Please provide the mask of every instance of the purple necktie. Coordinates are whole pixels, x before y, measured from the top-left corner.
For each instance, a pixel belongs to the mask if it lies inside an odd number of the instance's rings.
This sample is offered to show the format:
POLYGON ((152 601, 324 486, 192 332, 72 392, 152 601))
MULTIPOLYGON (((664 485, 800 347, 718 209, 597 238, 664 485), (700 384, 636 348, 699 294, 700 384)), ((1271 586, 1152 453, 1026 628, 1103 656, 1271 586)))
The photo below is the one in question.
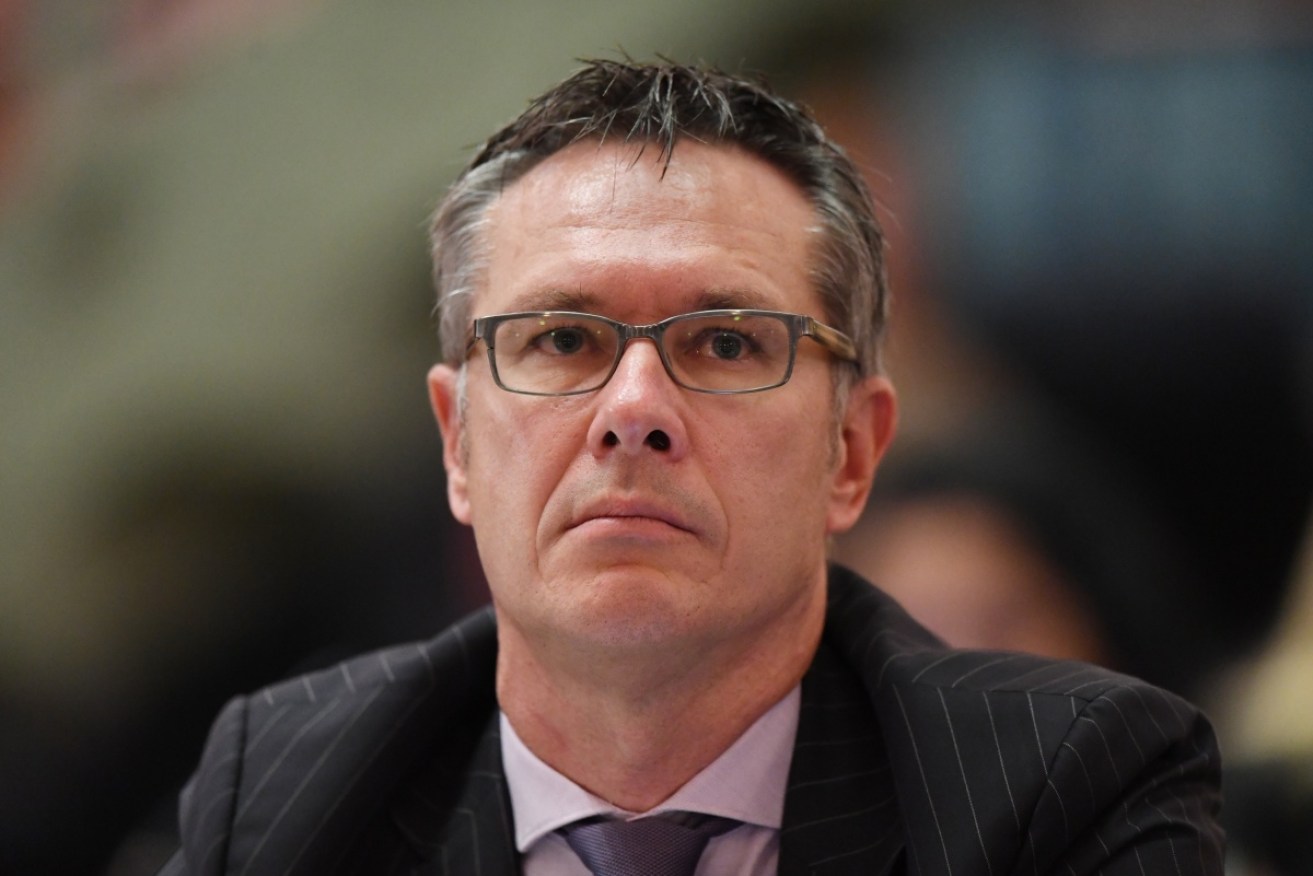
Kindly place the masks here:
POLYGON ((567 842, 594 876, 693 876, 702 853, 710 839, 737 826, 740 821, 697 813, 673 812, 629 821, 600 818, 587 819, 560 829, 567 842))

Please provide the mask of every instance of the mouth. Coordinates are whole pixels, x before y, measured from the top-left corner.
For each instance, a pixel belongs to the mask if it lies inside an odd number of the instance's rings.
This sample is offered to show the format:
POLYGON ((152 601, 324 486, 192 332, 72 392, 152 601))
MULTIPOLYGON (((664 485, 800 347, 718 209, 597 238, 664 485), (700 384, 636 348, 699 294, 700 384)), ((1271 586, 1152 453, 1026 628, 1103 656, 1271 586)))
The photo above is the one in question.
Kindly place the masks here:
POLYGON ((664 505, 642 500, 618 500, 612 499, 590 504, 584 507, 570 523, 569 529, 592 528, 604 528, 620 531, 667 531, 672 530, 692 534, 695 530, 678 512, 664 505))

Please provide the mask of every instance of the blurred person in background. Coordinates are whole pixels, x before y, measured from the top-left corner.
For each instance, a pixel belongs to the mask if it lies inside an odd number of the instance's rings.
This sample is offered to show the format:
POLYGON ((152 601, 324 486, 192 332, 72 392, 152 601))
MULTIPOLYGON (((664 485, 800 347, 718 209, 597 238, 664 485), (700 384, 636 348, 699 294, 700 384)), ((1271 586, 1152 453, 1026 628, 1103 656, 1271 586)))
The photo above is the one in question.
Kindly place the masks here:
POLYGON ((1313 493, 1310 433, 1301 402, 1302 359, 1313 302, 1313 259, 1302 240, 1302 218, 1313 195, 1313 166, 1305 157, 1313 112, 1313 17, 1306 3, 1131 3, 950 4, 909 16, 906 89, 900 92, 924 277, 943 307, 1028 395, 1037 399, 1113 467, 1124 495, 1176 559, 1167 591, 1188 592, 1199 623, 1212 632, 1193 649, 1195 689, 1265 636, 1280 607, 1313 493))
POLYGON ((874 490, 870 509, 856 527, 837 541, 836 557, 880 584, 918 619, 954 646, 1016 650, 1108 666, 1197 697, 1208 689, 1192 655, 1206 648, 1209 636, 1193 609, 1190 594, 1172 588, 1182 573, 1160 523, 1148 516, 1124 477, 1095 447, 1042 412, 1033 399, 1028 407, 1016 399, 976 418, 969 436, 943 444, 925 443, 890 462, 874 490))

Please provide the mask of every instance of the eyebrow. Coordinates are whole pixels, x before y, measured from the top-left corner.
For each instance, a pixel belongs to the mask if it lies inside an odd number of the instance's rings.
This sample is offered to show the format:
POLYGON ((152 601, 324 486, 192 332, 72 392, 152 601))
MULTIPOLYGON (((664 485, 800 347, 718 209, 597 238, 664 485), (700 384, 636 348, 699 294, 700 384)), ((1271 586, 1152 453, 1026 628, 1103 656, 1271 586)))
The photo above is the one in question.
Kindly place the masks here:
MULTIPOLYGON (((606 300, 603 296, 580 289, 549 288, 532 291, 516 298, 511 305, 516 311, 534 312, 552 310, 599 313, 605 308, 606 300)), ((749 289, 711 288, 695 293, 681 312, 727 309, 778 309, 760 293, 749 289)))
POLYGON ((718 288, 702 291, 694 300, 692 310, 733 309, 778 309, 760 293, 749 289, 735 289, 718 288))
POLYGON ((551 287, 529 292, 513 300, 512 305, 513 310, 530 312, 560 310, 582 312, 594 312, 600 304, 600 299, 594 294, 585 292, 581 289, 569 289, 551 287))

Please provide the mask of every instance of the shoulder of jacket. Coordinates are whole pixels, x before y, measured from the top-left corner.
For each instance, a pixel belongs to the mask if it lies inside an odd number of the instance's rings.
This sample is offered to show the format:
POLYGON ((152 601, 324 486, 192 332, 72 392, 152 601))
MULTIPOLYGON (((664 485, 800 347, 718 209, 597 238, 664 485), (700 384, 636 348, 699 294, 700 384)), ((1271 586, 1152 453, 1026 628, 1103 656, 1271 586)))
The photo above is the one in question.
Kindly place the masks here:
POLYGON ((492 678, 496 651, 495 628, 491 608, 484 608, 468 616, 430 640, 392 646, 350 658, 330 667, 295 676, 253 692, 244 698, 254 724, 266 713, 306 707, 316 708, 325 703, 366 698, 412 698, 434 688, 473 688, 492 678))

